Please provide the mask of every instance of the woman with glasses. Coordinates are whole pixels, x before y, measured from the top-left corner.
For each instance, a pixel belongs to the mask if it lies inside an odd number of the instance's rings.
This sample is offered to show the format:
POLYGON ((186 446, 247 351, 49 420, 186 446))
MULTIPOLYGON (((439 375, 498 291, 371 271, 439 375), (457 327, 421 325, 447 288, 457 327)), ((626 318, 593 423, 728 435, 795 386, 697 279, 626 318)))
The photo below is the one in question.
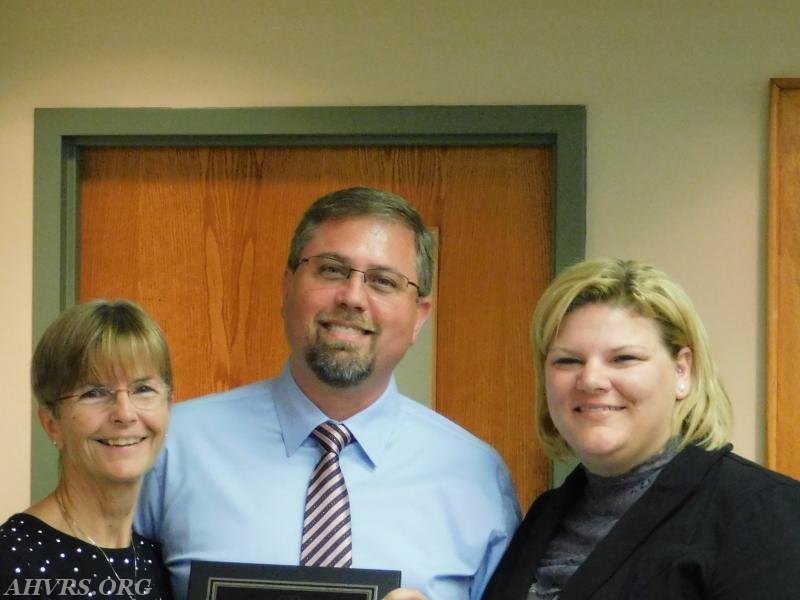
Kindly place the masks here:
POLYGON ((162 565, 158 547, 132 530, 133 515, 144 474, 153 466, 166 434, 172 399, 172 372, 168 346, 162 330, 141 308, 131 302, 95 300, 67 309, 47 328, 34 352, 31 371, 32 388, 39 405, 37 416, 60 457, 59 481, 52 493, 23 512, 14 515, 0 527, 0 594, 39 597, 112 595, 119 598, 171 599, 168 579, 162 565))
POLYGON ((787 600, 797 598, 800 580, 800 483, 763 468, 730 452, 731 404, 716 370, 703 324, 685 292, 663 272, 643 263, 603 258, 579 263, 560 274, 543 294, 535 311, 532 329, 537 386, 536 423, 542 446, 554 458, 575 456, 580 462, 560 488, 545 493, 534 502, 490 581, 483 600, 668 600, 787 600))

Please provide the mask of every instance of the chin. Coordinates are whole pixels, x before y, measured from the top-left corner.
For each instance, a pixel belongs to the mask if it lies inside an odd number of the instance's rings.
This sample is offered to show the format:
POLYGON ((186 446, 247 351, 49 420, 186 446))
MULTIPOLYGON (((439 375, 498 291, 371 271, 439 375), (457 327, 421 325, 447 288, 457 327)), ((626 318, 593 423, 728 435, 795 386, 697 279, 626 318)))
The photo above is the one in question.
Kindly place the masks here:
POLYGON ((140 482, 153 465, 149 462, 148 464, 130 465, 115 465, 106 469, 103 475, 104 479, 110 482, 125 484, 132 484, 140 482))
POLYGON ((117 476, 112 479, 118 484, 129 486, 139 485, 143 480, 145 474, 146 473, 142 472, 137 474, 123 475, 117 476))
POLYGON ((575 454, 582 463, 601 465, 606 463, 610 466, 617 462, 617 455, 623 448, 622 444, 614 443, 605 443, 603 444, 586 444, 575 446, 575 454))

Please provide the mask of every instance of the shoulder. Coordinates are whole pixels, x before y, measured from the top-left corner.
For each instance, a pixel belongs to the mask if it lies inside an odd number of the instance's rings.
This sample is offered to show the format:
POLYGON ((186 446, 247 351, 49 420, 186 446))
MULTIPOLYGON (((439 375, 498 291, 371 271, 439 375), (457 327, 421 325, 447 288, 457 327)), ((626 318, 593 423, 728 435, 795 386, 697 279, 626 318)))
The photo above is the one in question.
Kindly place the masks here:
POLYGON ((148 586, 144 592, 148 598, 155 600, 170 600, 173 596, 168 573, 165 568, 162 556, 161 546, 156 542, 141 535, 134 530, 135 556, 141 566, 142 577, 148 586))
MULTIPOLYGON (((708 544, 719 549, 719 578, 736 571, 732 576, 751 573, 755 579, 767 572, 774 590, 777 581, 796 583, 795 567, 800 559, 800 538, 796 535, 800 527, 800 482, 766 468, 731 452, 727 452, 714 464, 697 495, 700 501, 693 504, 699 509, 691 513, 698 523, 706 526, 708 544)), ((778 597, 773 593, 765 593, 763 597, 778 597)))
POLYGON ((57 546, 68 545, 71 539, 68 535, 62 534, 34 516, 22 513, 13 514, 4 524, 0 525, 0 577, 4 581, 10 577, 14 578, 37 572, 41 567, 47 565, 57 546))
POLYGON ((192 399, 188 402, 181 402, 174 407, 179 411, 188 413, 208 411, 212 410, 222 404, 229 405, 232 403, 245 403, 254 399, 261 399, 270 394, 271 385, 275 380, 269 379, 254 382, 224 391, 212 393, 192 399))
POLYGON ((401 395, 398 400, 399 406, 400 431, 426 445, 442 446, 467 455, 477 457, 481 456, 493 460, 499 460, 499 456, 493 447, 463 427, 441 414, 407 397, 401 395))
POLYGON ((155 564, 159 569, 163 564, 162 546, 157 542, 134 531, 133 535, 137 556, 145 560, 150 564, 155 564))
POLYGON ((187 465, 208 460, 212 457, 221 456, 226 452, 226 447, 221 443, 208 444, 209 440, 221 441, 238 439, 253 432, 255 428, 277 426, 277 419, 273 418, 274 406, 268 393, 269 381, 260 381, 230 390, 176 403, 172 408, 167 436, 157 461, 152 470, 147 474, 141 498, 155 490, 163 491, 162 486, 151 486, 154 482, 166 476, 167 470, 176 473, 181 472, 187 465))
POLYGON ((16 513, 0 526, 0 543, 4 548, 9 544, 14 546, 19 545, 15 542, 25 542, 25 540, 34 540, 30 543, 33 545, 44 536, 51 536, 57 532, 51 527, 36 517, 23 513, 16 513))
MULTIPOLYGON (((162 477, 168 467, 174 473, 196 463, 218 458, 227 460, 231 446, 242 448, 240 441, 259 438, 268 431, 271 440, 280 430, 275 408, 273 380, 264 380, 222 392, 209 395, 176 404, 173 408, 165 443, 154 468, 146 477, 146 481, 162 477), (206 443, 212 439, 216 443, 206 443)), ((195 473, 203 472, 202 466, 198 469, 193 469, 195 473)), ((182 478, 189 473, 181 473, 182 478)))
POLYGON ((144 555, 151 555, 160 556, 161 551, 161 547, 159 543, 134 531, 133 535, 136 546, 138 552, 144 555))
POLYGON ((23 527, 27 527, 26 523, 27 519, 25 518, 28 516, 21 513, 15 513, 6 522, 0 525, 0 539, 5 539, 17 532, 17 528, 23 527))
MULTIPOLYGON (((396 473, 403 471, 414 476, 414 485, 418 485, 420 490, 429 489, 435 498, 449 497, 452 501, 445 502, 449 507, 448 520, 476 530, 489 526, 507 543, 503 535, 509 538, 520 522, 520 510, 515 486, 507 465, 497 450, 463 427, 435 411, 404 396, 399 396, 397 420, 386 444, 386 463, 396 466, 396 473)), ((431 507, 432 514, 437 514, 435 508, 431 507)))
POLYGON ((174 404, 171 427, 179 427, 184 423, 189 423, 193 425, 206 421, 216 422, 220 419, 228 420, 246 417, 253 411, 267 407, 272 396, 271 389, 272 380, 263 380, 222 392, 214 393, 187 401, 174 404))
POLYGON ((800 482, 787 476, 768 469, 754 462, 733 453, 729 446, 720 450, 707 451, 696 447, 689 447, 683 452, 690 461, 685 461, 684 466, 690 471, 695 468, 704 471, 697 490, 713 499, 712 506, 721 513, 748 513, 766 511, 784 512, 783 508, 796 512, 800 520, 800 482))
POLYGON ((719 484, 725 487, 731 487, 739 497, 745 494, 771 490, 779 493, 783 493, 800 498, 800 482, 788 476, 768 469, 754 462, 744 458, 730 451, 722 457, 718 464, 719 476, 719 484))
POLYGON ((6 559, 11 560, 12 556, 17 556, 24 552, 25 539, 30 537, 31 529, 31 525, 26 515, 18 513, 13 515, 4 523, 0 527, 0 558, 4 563, 6 559))

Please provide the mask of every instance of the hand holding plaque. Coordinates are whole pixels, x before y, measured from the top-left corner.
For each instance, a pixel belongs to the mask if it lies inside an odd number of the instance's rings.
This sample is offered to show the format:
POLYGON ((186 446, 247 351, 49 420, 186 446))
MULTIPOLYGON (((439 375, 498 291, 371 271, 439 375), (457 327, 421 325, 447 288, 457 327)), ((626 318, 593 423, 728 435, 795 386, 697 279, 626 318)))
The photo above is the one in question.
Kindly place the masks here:
POLYGON ((428 600, 427 597, 418 590, 405 588, 397 588, 385 596, 382 600, 428 600))

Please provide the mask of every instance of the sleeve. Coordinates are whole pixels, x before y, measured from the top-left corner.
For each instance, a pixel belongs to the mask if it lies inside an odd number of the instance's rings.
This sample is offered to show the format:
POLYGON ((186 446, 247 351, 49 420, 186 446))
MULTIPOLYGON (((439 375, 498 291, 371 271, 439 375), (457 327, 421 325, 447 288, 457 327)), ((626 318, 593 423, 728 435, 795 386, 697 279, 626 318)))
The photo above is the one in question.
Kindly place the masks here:
MULTIPOLYGON (((20 579, 21 571, 16 571, 22 567, 16 564, 15 557, 7 547, 2 547, 0 550, 0 595, 18 596, 23 594, 20 588, 20 579)), ((24 581, 24 577, 21 577, 22 581, 24 581)))
POLYGON ((161 600, 172 600, 174 596, 172 591, 169 573, 164 564, 161 552, 160 546, 154 543, 152 551, 154 555, 154 575, 155 579, 154 584, 154 589, 158 591, 158 598, 161 600))
POLYGON ((162 523, 166 478, 166 467, 167 449, 163 448, 153 469, 145 476, 142 488, 140 492, 134 523, 134 529, 143 537, 162 543, 162 523))
MULTIPOLYGON (((28 582, 42 576, 41 573, 33 574, 29 558, 24 557, 21 534, 15 533, 12 525, 8 522, 0 526, 0 596, 25 596, 29 594, 28 582)), ((39 554, 28 548, 28 555, 33 556, 39 554)))
POLYGON ((470 600, 479 600, 482 596, 485 589, 491 577, 504 554, 521 520, 521 514, 516 489, 507 466, 498 455, 498 465, 496 471, 497 488, 499 492, 495 526, 488 540, 487 546, 483 561, 474 578, 470 593, 470 600))
POLYGON ((720 545, 713 580, 713 598, 721 600, 796 600, 800 586, 800 483, 786 479, 764 488, 743 501, 734 517, 728 521, 719 541, 720 545))

